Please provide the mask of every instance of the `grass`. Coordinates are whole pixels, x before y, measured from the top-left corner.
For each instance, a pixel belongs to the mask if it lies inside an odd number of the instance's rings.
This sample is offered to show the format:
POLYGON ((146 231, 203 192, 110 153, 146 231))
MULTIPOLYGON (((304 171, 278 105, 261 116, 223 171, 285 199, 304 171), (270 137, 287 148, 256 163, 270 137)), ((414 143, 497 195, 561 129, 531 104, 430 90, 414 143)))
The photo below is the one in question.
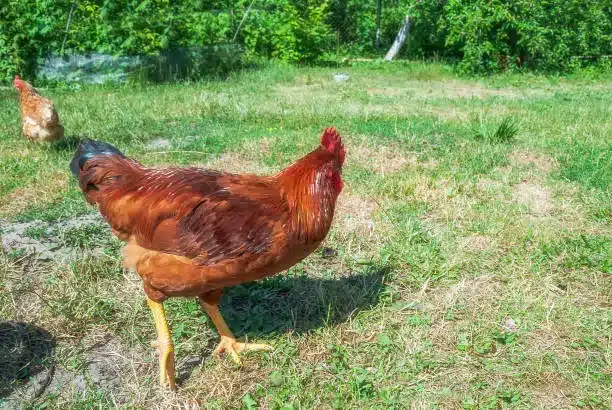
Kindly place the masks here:
POLYGON ((487 129, 486 125, 484 125, 482 120, 480 121, 481 129, 476 131, 475 136, 478 139, 493 143, 508 143, 514 140, 519 131, 519 127, 515 120, 511 117, 505 117, 497 127, 495 127, 495 131, 492 132, 487 129))
POLYGON ((496 76, 484 79, 457 78, 445 66, 417 63, 396 65, 361 63, 345 69, 351 78, 345 83, 334 82, 332 74, 339 70, 271 65, 261 70, 239 73, 224 81, 152 86, 84 86, 79 89, 44 90, 55 101, 69 138, 54 145, 30 144, 20 136, 17 101, 12 91, 0 89, 0 217, 12 222, 44 221, 24 233, 35 240, 54 234, 63 246, 75 249, 80 258, 43 262, 0 253, 0 321, 25 322, 49 332, 55 340, 55 376, 64 386, 51 385, 38 396, 22 392, 23 381, 15 380, 4 403, 10 408, 17 397, 25 408, 164 408, 199 405, 204 408, 611 408, 612 363, 610 319, 612 240, 612 152, 612 77, 496 76), (98 225, 63 229, 62 221, 94 211, 82 199, 66 167, 79 137, 88 136, 108 141, 146 164, 212 166, 244 172, 274 172, 314 147, 322 127, 336 125, 348 146, 344 189, 326 247, 282 275, 226 290, 221 309, 236 335, 275 346, 275 352, 246 355, 242 368, 210 355, 219 339, 195 299, 171 299, 165 303, 174 333, 181 385, 178 394, 165 394, 157 388, 157 362, 149 343, 156 335, 137 275, 122 270, 119 245, 98 225), (100 255, 88 253, 98 245, 105 249, 100 255), (160 138, 168 143, 149 145, 160 138))

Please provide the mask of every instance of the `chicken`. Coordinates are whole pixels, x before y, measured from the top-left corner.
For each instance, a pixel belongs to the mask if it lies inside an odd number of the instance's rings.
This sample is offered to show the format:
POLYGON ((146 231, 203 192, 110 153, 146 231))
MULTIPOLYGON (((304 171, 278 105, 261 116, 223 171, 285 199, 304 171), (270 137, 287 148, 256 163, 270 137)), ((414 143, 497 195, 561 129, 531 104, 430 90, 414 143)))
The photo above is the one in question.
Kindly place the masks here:
POLYGON ((237 342, 219 311, 220 299, 224 288, 276 274, 292 266, 313 252, 323 241, 332 223, 336 201, 343 187, 341 173, 345 152, 340 136, 332 127, 323 132, 320 146, 274 176, 239 175, 198 168, 149 168, 125 156, 116 148, 104 142, 85 140, 79 146, 70 166, 87 201, 96 205, 116 236, 127 243, 123 252, 124 266, 137 272, 142 279, 148 304, 152 312, 158 336, 153 345, 159 349, 160 383, 175 389, 173 347, 162 302, 172 296, 196 297, 214 324, 220 336, 220 342, 214 353, 226 352, 236 363, 240 363, 239 353, 248 350, 271 350, 271 346, 237 342))
POLYGON ((61 139, 64 135, 64 127, 60 124, 58 115, 52 102, 48 99, 41 96, 33 86, 16 75, 13 82, 14 86, 20 93, 20 105, 22 120, 22 133, 31 141, 35 140, 51 142, 61 139))

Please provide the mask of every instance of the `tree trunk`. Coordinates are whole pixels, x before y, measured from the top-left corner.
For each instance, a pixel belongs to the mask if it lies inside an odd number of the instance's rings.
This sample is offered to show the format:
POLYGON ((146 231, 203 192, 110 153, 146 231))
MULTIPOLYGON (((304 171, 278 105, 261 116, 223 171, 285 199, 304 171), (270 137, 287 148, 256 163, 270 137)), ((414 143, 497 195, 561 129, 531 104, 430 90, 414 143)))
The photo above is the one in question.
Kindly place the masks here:
POLYGON ((378 51, 380 47, 381 24, 381 0, 377 0, 377 5, 376 26, 376 37, 375 42, 377 52, 378 51))
POLYGON ((384 58, 387 61, 392 61, 397 55, 401 49, 403 45, 407 39, 409 34, 411 19, 408 13, 405 18, 404 23, 402 27, 399 31, 395 39, 393 44, 389 50, 384 58))

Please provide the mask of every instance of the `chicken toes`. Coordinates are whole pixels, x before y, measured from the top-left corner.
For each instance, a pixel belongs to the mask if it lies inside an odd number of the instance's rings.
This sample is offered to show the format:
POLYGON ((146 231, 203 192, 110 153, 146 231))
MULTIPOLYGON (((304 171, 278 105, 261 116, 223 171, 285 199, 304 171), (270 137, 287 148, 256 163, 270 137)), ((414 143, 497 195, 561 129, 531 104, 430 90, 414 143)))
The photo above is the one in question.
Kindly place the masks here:
POLYGON ((159 377, 160 385, 167 386, 172 390, 176 390, 175 377, 174 375, 175 371, 175 361, 173 344, 166 340, 161 340, 159 339, 151 342, 152 347, 155 348, 159 358, 159 377))
POLYGON ((244 343, 236 341, 236 339, 232 337, 228 336, 221 336, 221 341, 215 350, 214 353, 218 355, 224 352, 230 355, 233 361, 237 364, 241 364, 240 358, 238 354, 244 351, 272 351, 273 347, 269 345, 263 344, 244 343))
POLYGON ((228 354, 236 364, 242 364, 238 354, 244 351, 272 351, 274 347, 264 344, 256 344, 237 342, 222 316, 218 304, 221 295, 220 291, 209 294, 200 296, 200 302, 203 307, 217 329, 221 340, 214 353, 219 354, 224 352, 228 354))

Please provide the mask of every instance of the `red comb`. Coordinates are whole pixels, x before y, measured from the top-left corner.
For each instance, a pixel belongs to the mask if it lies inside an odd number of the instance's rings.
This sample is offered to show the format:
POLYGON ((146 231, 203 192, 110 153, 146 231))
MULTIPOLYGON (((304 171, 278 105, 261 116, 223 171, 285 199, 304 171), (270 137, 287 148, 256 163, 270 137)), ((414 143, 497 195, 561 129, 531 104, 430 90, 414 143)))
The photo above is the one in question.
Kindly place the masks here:
POLYGON ((340 164, 344 163, 345 151, 340 136, 336 129, 331 127, 324 130, 321 139, 321 145, 325 147, 329 151, 336 154, 338 157, 340 164))

